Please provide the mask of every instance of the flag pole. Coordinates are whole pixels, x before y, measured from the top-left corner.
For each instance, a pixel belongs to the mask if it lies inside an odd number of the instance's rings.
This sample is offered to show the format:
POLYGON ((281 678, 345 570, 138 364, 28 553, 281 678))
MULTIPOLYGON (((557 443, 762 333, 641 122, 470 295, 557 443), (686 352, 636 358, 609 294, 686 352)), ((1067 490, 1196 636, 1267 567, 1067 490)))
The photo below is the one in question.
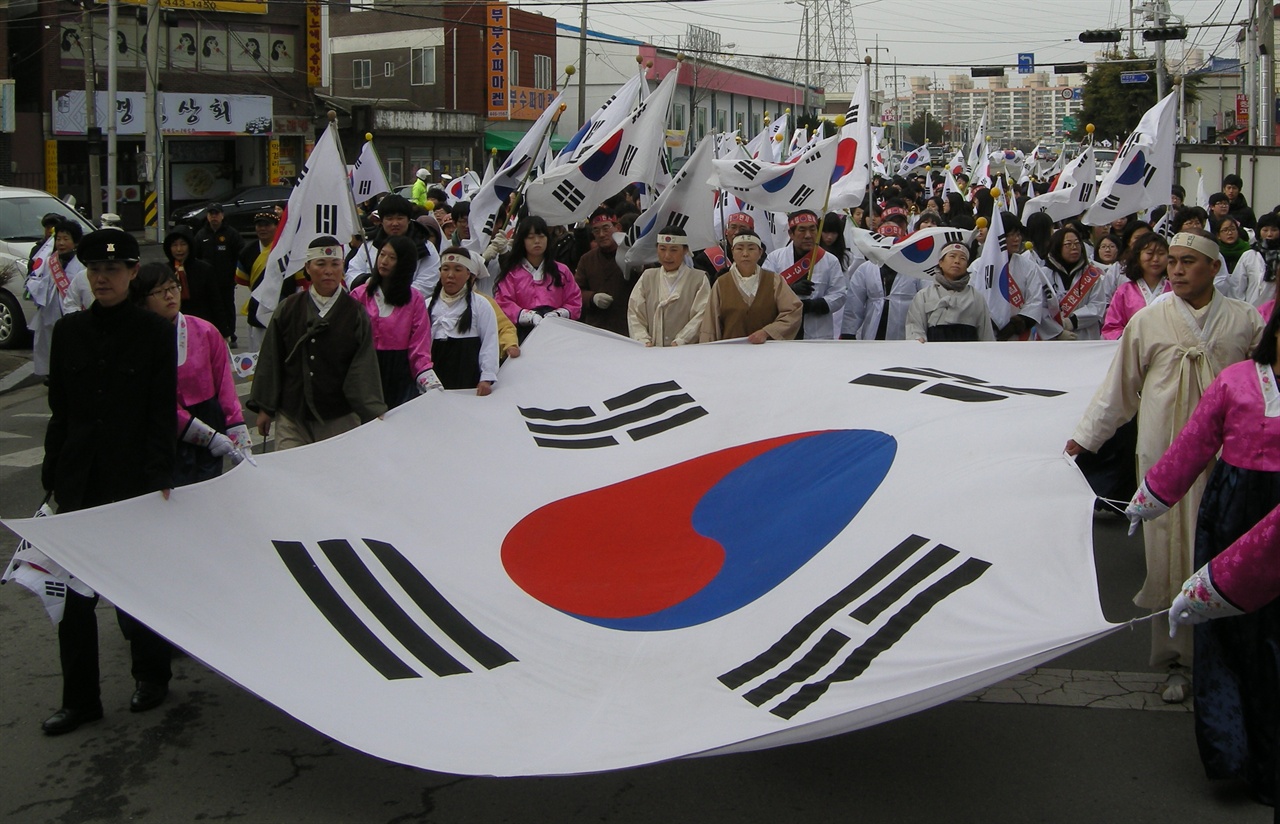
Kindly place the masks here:
MULTIPOLYGON (((374 272, 374 265, 369 250, 369 243, 363 240, 361 246, 370 272, 374 272)), ((371 154, 381 170, 381 165, 380 158, 377 156, 376 149, 372 144, 372 134, 366 131, 365 138, 370 147, 371 154)), ((363 223, 360 227, 363 228, 363 223)))
MULTIPOLYGON (((811 280, 816 263, 818 251, 821 245, 822 226, 828 209, 830 195, 834 182, 829 176, 818 226, 814 246, 810 253, 810 263, 805 277, 811 280)), ((845 119, 843 115, 837 115, 835 119, 837 134, 844 125, 845 119)), ((820 121, 818 128, 821 132, 822 126, 820 121)))
MULTIPOLYGON (((514 212, 518 211, 523 199, 523 193, 533 175, 535 164, 531 162, 514 193, 514 203, 508 211, 508 222, 514 219, 514 212)), ((566 104, 562 102, 544 130, 542 140, 549 141, 558 123, 559 118, 567 108, 566 104)), ((566 68, 566 75, 571 75, 572 66, 566 68)))

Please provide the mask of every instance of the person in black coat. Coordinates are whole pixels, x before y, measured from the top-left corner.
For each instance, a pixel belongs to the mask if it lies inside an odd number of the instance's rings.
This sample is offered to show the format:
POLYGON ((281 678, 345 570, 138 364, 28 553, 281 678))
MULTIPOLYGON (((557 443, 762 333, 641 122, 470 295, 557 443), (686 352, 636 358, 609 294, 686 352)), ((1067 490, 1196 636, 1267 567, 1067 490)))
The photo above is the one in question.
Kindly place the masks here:
POLYGON ((221 204, 211 203, 206 208, 206 222, 194 236, 194 255, 212 267, 221 303, 223 323, 217 327, 222 335, 232 343, 236 343, 235 328, 235 298, 236 274, 239 257, 244 241, 235 229, 224 221, 224 213, 221 204))
POLYGON ((177 225, 164 238, 163 248, 170 266, 182 288, 181 312, 198 317, 211 323, 221 330, 230 324, 231 318, 224 319, 224 305, 212 266, 208 263, 197 258, 194 253, 194 235, 186 225, 177 225))
MULTIPOLYGON (((166 497, 174 477, 176 432, 176 341, 173 325, 129 301, 129 283, 138 275, 138 242, 124 230, 110 228, 86 234, 76 249, 85 265, 94 300, 87 310, 64 316, 53 328, 47 396, 51 413, 45 438, 42 484, 56 502, 59 513, 83 509, 162 490, 166 497)), ((42 724, 46 735, 61 735, 102 716, 98 667, 97 596, 85 597, 67 589, 64 616, 58 628, 63 685, 62 707, 42 724)), ((169 689, 171 648, 167 642, 122 611, 117 610, 118 623, 131 644, 135 690, 129 707, 137 713, 160 705, 169 689)))

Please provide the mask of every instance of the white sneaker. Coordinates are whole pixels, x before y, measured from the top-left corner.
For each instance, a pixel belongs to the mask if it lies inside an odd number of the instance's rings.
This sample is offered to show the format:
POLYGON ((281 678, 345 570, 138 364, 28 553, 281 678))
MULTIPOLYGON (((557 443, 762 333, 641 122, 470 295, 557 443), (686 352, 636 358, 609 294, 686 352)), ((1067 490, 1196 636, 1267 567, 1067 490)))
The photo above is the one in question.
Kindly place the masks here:
POLYGON ((1188 698, 1190 682, 1186 675, 1178 671, 1172 671, 1168 677, 1161 695, 1162 700, 1166 703, 1173 704, 1181 703, 1188 698))

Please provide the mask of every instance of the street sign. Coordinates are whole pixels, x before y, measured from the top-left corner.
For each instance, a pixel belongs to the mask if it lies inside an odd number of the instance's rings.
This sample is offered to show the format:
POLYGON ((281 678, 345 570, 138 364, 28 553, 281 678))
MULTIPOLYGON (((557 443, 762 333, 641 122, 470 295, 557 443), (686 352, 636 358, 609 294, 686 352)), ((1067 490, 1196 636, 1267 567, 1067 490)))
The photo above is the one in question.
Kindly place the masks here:
POLYGON ((1073 90, 1070 88, 1063 88, 1060 93, 1060 97, 1064 100, 1069 100, 1073 99, 1073 90))
POLYGON ((1149 82, 1150 78, 1149 73, 1143 72, 1125 72, 1120 74, 1120 82, 1123 84, 1143 84, 1149 82))
POLYGON ((1072 116, 1065 116, 1062 121, 1062 128, 1064 132, 1072 132, 1078 127, 1078 121, 1076 117, 1072 116))
POLYGON ((1247 126, 1249 122, 1249 102, 1247 94, 1238 93, 1236 96, 1236 103, 1235 107, 1236 115, 1236 124, 1238 128, 1247 126))
POLYGON ((1034 72, 1035 68, 1034 53, 1018 53, 1018 74, 1029 74, 1034 72))
POLYGON ((1077 87, 1072 90, 1072 100, 1081 100, 1083 95, 1083 89, 1077 87))

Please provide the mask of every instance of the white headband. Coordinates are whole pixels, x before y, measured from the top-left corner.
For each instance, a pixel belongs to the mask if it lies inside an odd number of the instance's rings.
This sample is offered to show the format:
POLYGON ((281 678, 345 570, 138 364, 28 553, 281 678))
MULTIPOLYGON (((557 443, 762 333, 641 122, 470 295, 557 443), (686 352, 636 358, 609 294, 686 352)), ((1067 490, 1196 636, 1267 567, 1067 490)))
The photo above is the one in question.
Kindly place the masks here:
POLYGON ((939 257, 941 257, 951 252, 961 252, 967 260, 970 258, 970 251, 968 247, 959 243, 953 243, 948 245, 944 246, 939 257))
POLYGON ((328 245, 308 248, 306 253, 305 262, 326 259, 335 259, 340 261, 344 260, 345 256, 341 245, 328 245))
POLYGON ((657 235, 657 244, 679 245, 688 246, 688 237, 682 234, 663 234, 661 233, 657 235))
POLYGON ((474 275, 478 277, 480 273, 480 264, 470 254, 461 254, 454 252, 441 255, 441 264, 450 263, 461 265, 465 267, 474 275))
POLYGON ((1211 260, 1217 260, 1220 254, 1218 246, 1214 241, 1196 234, 1181 232, 1174 235, 1170 243, 1170 247, 1177 246, 1188 247, 1202 254, 1211 260))

